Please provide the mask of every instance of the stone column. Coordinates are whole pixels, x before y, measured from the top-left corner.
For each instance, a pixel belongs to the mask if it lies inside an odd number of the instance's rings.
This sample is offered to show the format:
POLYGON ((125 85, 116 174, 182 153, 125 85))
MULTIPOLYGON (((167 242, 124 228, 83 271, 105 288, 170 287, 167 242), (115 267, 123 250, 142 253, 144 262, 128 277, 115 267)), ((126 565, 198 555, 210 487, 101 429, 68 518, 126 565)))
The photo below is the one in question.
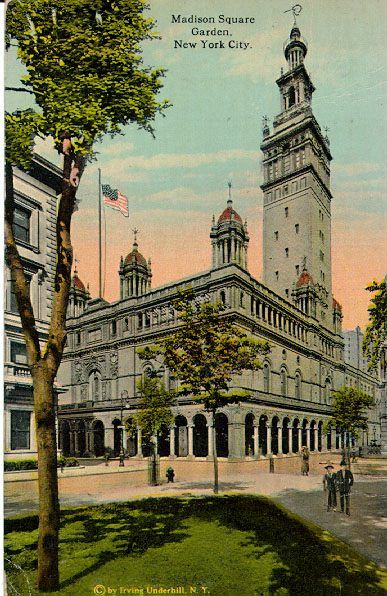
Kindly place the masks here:
POLYGON ((254 426, 254 458, 258 458, 259 456, 259 426, 254 426))
POLYGON ((293 437, 292 426, 288 426, 287 428, 288 438, 288 453, 291 454, 293 453, 293 437))
POLYGON ((300 425, 298 428, 298 452, 300 452, 302 445, 302 428, 300 425))
POLYGON ((313 430, 314 434, 314 451, 318 452, 318 429, 316 426, 313 430))
POLYGON ((213 459, 213 438, 214 440, 213 433, 214 430, 211 422, 208 426, 207 424, 208 434, 208 454, 207 458, 209 459, 213 459))
POLYGON ((105 443, 105 448, 109 447, 114 450, 114 428, 112 427, 105 427, 104 439, 105 443))
POLYGON ((310 427, 306 427, 306 446, 310 451, 310 427))
POLYGON ((142 432, 140 428, 138 426, 137 428, 137 456, 139 457, 143 457, 142 448, 142 432))
POLYGON ((278 429, 278 454, 282 454, 283 453, 282 446, 282 440, 283 430, 282 426, 279 426, 278 429))
POLYGON ((93 433, 90 429, 86 431, 86 447, 87 451, 91 452, 92 450, 92 437, 93 433))
POLYGON ((170 439, 170 458, 172 459, 176 457, 175 454, 175 426, 171 426, 170 429, 169 437, 170 439))
POLYGON ((244 457, 245 442, 244 439, 244 431, 245 425, 240 422, 229 422, 228 427, 228 437, 229 459, 243 459, 244 457))
POLYGON ((327 451, 327 434, 323 432, 322 431, 321 440, 321 447, 322 451, 327 451))
POLYGON ((70 444, 69 446, 70 456, 73 456, 75 452, 74 435, 74 431, 70 428, 69 434, 70 444))
POLYGON ((267 425, 267 435, 266 439, 267 443, 267 455, 271 454, 272 453, 271 446, 271 426, 269 425, 267 425))
POLYGON ((191 424, 192 425, 188 425, 188 456, 189 458, 193 458, 193 425, 191 424))
POLYGON ((79 436, 78 431, 76 428, 73 432, 74 436, 74 455, 77 456, 79 455, 79 436))

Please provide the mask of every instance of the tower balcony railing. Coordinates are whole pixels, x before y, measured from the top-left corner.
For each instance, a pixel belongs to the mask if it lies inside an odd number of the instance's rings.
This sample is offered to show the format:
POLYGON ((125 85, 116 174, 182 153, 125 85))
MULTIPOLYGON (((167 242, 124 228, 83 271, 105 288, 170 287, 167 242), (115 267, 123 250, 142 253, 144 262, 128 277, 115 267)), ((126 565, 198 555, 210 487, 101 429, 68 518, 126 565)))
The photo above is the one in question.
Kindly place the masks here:
POLYGON ((297 42, 302 43, 307 49, 308 47, 308 43, 305 37, 301 36, 291 37, 290 37, 284 41, 283 46, 283 50, 285 53, 286 48, 291 44, 295 42, 297 42))

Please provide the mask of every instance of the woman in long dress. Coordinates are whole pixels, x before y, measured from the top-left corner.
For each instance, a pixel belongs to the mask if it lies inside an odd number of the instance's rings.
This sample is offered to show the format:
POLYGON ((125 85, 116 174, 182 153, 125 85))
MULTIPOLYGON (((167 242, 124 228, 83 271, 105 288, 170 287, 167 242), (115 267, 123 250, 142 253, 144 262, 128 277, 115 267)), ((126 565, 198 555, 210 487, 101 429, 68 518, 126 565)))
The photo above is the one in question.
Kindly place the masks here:
POLYGON ((302 475, 304 475, 308 476, 309 470, 309 452, 308 448, 304 446, 301 450, 301 471, 302 475))

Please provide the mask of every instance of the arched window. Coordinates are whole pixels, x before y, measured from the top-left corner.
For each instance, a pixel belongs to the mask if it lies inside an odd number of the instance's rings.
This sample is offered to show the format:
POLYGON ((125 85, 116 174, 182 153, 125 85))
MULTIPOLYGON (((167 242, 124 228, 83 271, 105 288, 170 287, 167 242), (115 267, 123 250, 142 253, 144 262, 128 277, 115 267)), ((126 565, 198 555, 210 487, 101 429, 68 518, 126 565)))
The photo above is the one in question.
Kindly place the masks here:
POLYGON ((102 399, 101 383, 101 376, 99 372, 95 370, 90 374, 89 379, 89 400, 93 401, 97 401, 102 399))
POLYGON ((240 297, 240 307, 242 307, 243 309, 244 305, 244 294, 245 293, 241 292, 240 297))
POLYGON ((295 100, 296 98, 295 94, 295 90, 293 86, 292 85, 289 89, 288 94, 288 107, 290 107, 295 104, 295 100))
POLYGON ((287 392, 287 374, 286 369, 282 368, 280 373, 281 393, 282 396, 286 396, 287 392))
POLYGON ((225 305, 226 301, 225 291, 222 290, 220 293, 220 299, 222 304, 225 305))
POLYGON ((143 374, 144 378, 151 378, 153 375, 153 369, 152 365, 148 363, 149 364, 146 364, 143 370, 143 374))
POLYGON ((295 398, 297 399, 301 399, 301 376, 299 372, 296 372, 295 377, 295 398))
POLYGON ((264 388, 264 392, 267 393, 271 392, 270 391, 270 368, 268 363, 265 363, 263 367, 264 388))
POLYGON ((327 378, 325 382, 325 403, 329 403, 331 396, 331 382, 330 378, 327 378))

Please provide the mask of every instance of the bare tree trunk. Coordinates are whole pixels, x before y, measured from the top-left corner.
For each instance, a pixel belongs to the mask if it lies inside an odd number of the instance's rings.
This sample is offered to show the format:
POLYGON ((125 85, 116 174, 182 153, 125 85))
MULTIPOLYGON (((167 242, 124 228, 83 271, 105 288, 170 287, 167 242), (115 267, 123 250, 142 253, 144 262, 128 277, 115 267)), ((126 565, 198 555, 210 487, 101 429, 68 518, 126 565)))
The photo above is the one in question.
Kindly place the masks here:
POLYGON ((39 510, 38 566, 37 583, 38 590, 48 592, 59 590, 58 549, 59 521, 60 512, 59 508, 57 470, 57 459, 55 413, 55 397, 53 385, 53 378, 44 361, 41 359, 33 373, 34 387, 34 399, 38 460, 39 510))
POLYGON ((218 494, 219 490, 219 471, 217 454, 216 437, 215 416, 215 412, 213 412, 212 419, 213 446, 213 451, 214 473, 214 489, 213 489, 215 494, 218 494))

